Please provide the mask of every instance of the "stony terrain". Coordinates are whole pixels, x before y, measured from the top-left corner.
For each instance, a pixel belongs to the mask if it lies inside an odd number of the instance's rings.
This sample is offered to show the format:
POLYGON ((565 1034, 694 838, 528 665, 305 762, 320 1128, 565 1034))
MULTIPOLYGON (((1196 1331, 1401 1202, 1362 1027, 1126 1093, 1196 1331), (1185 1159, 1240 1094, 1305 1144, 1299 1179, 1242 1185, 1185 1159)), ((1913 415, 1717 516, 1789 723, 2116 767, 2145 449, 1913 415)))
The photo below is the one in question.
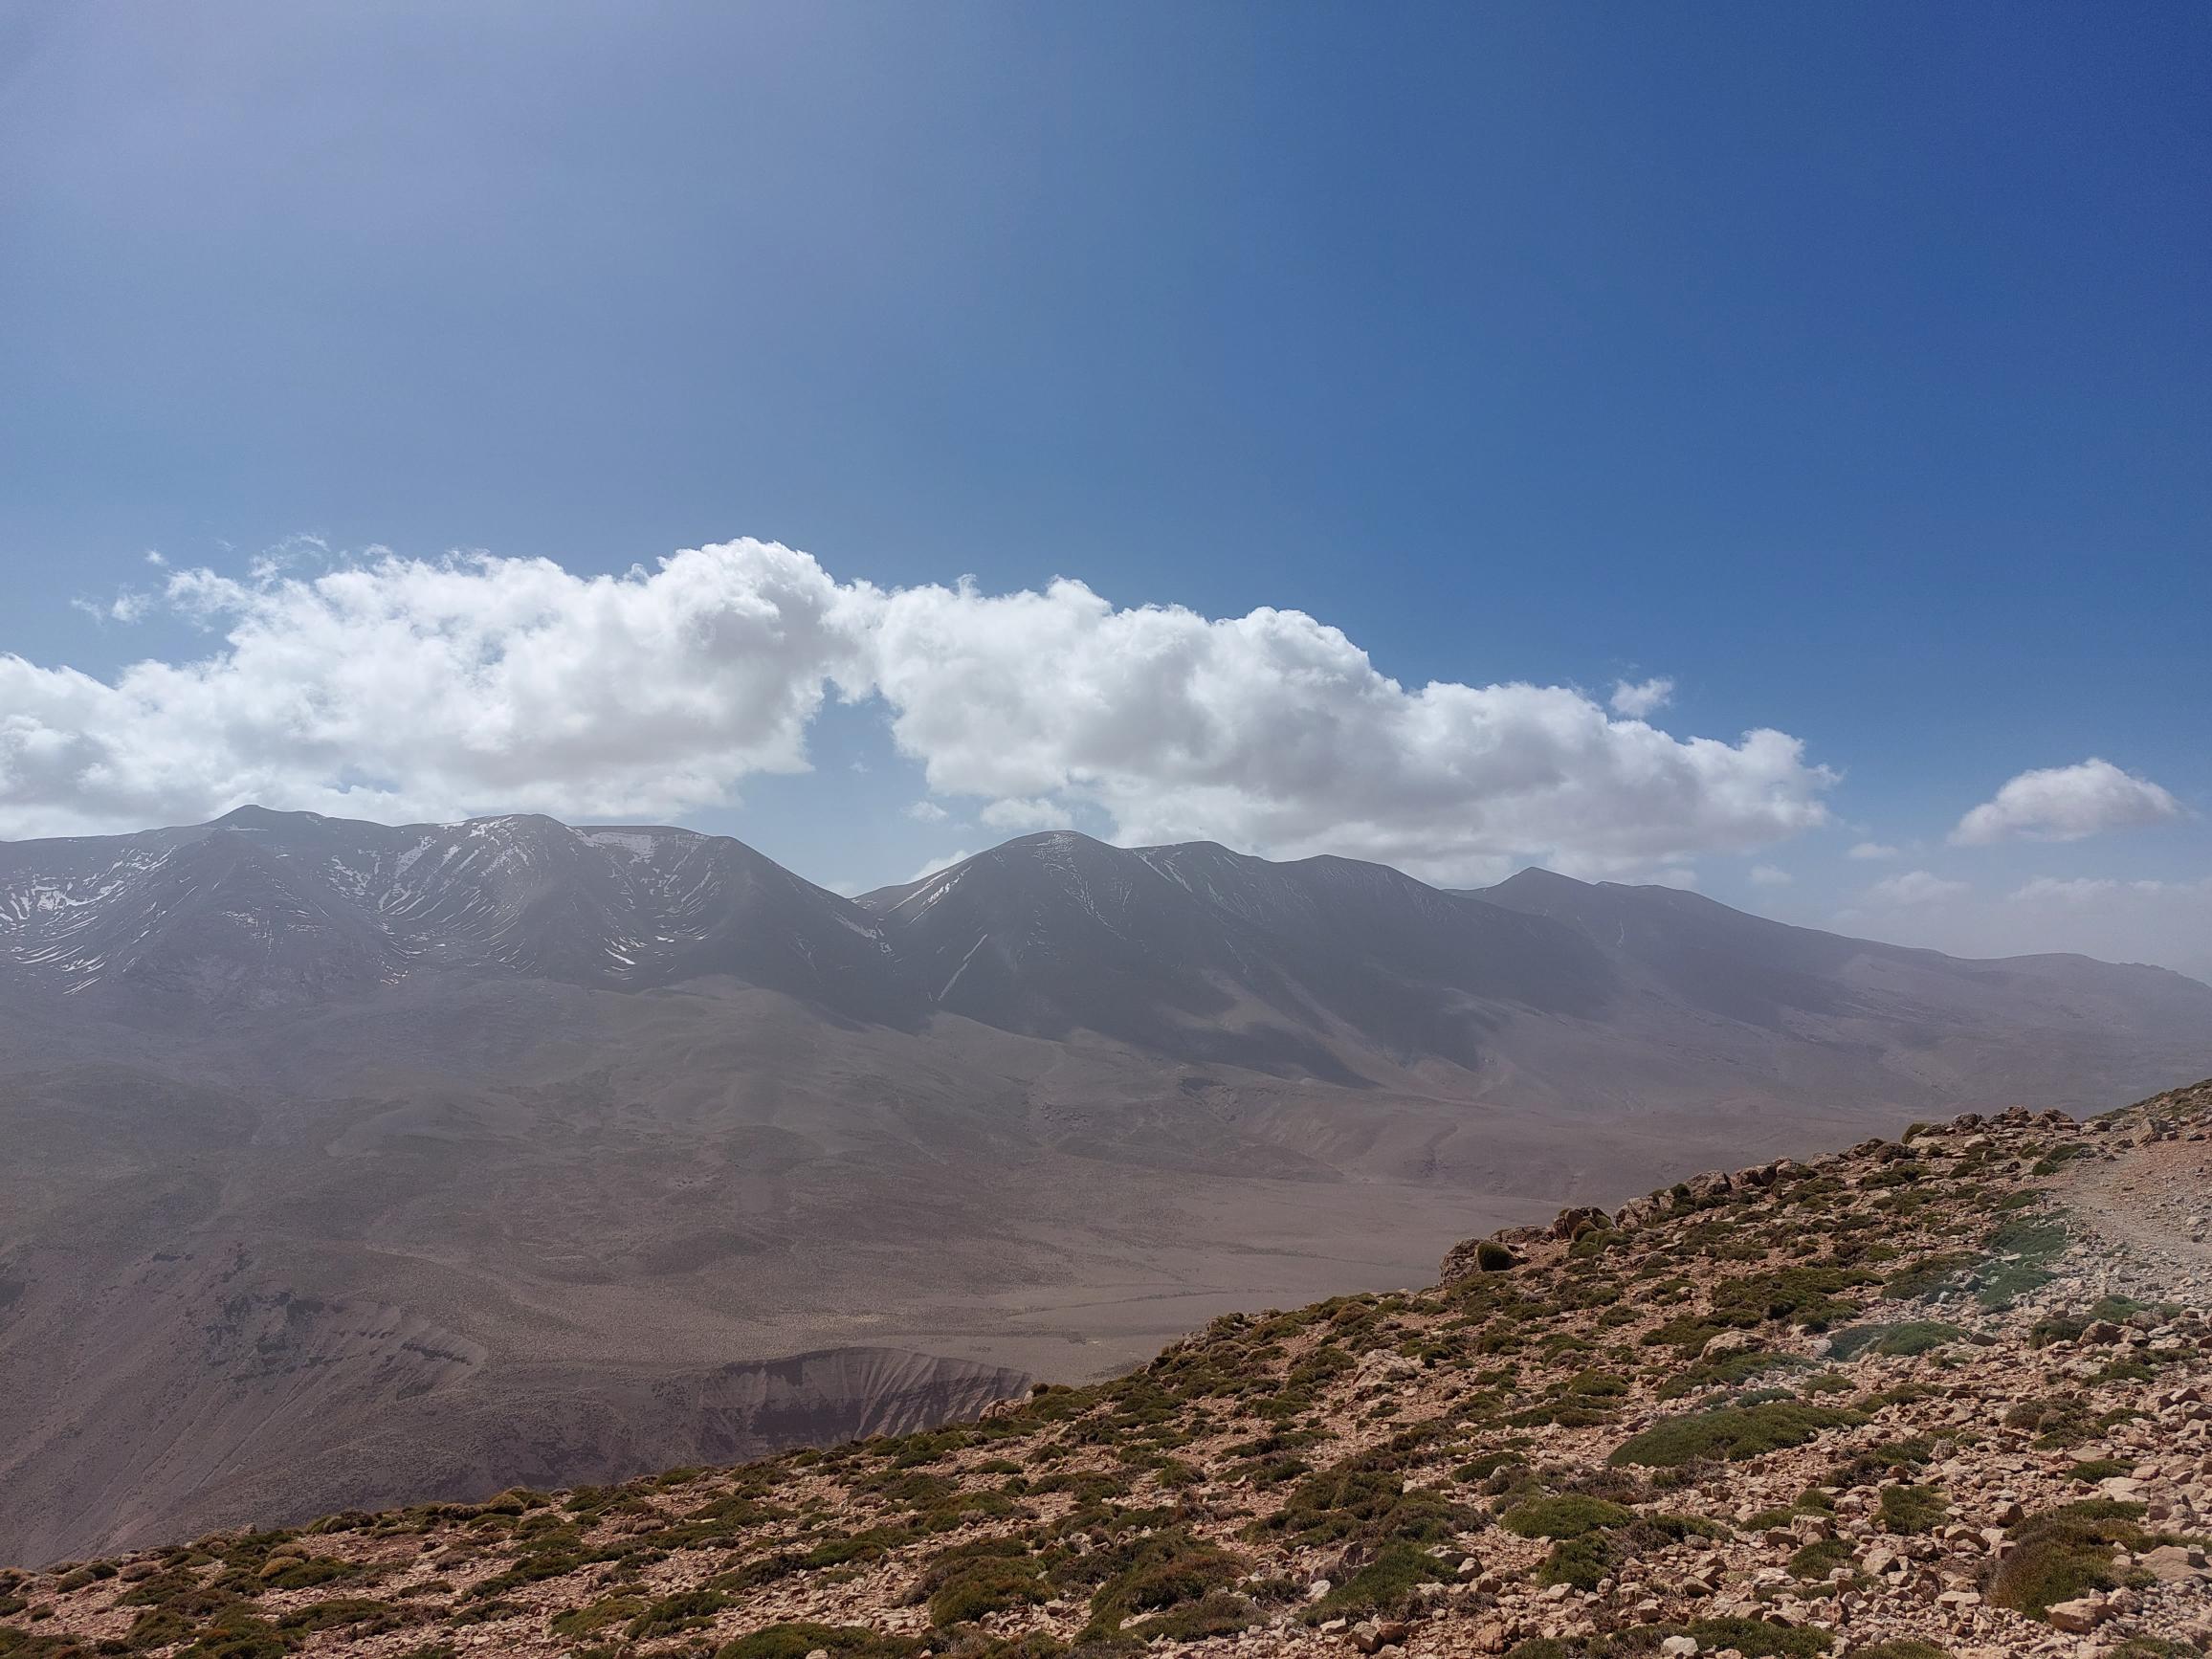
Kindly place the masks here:
POLYGON ((601 1488, 355 1515, 0 1579, 0 1656, 570 1654, 592 1659, 887 1659, 927 1651, 1008 1659, 1151 1648, 1193 1654, 1503 1654, 1537 1659, 1695 1652, 1921 1659, 2095 1653, 2152 1659, 2211 1648, 2212 1269, 2212 1082, 2080 1124, 2056 1114, 1970 1115, 1827 1158, 1699 1177, 1607 1214, 1586 1208, 1454 1249, 1437 1287, 1218 1320, 1131 1375, 1079 1389, 1051 1386, 947 1428, 601 1488))

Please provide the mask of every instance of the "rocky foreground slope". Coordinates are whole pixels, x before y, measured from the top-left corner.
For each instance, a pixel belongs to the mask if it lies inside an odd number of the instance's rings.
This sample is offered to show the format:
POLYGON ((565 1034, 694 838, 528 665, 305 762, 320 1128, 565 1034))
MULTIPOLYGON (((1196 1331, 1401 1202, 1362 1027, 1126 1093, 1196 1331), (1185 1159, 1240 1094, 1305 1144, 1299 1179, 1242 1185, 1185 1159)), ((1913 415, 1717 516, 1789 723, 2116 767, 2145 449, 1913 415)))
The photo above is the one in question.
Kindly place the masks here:
POLYGON ((1527 1659, 1703 1652, 1904 1659, 2096 1652, 2148 1659, 2212 1648, 2212 1082, 2080 1125, 2054 1114, 1965 1117, 1825 1159, 1699 1178, 1606 1215, 1589 1208, 1454 1250, 1436 1288, 1220 1320, 1132 1375, 1083 1389, 1046 1387, 970 1425, 605 1488, 335 1516, 301 1530, 216 1535, 176 1548, 0 1578, 0 1655, 533 1655, 890 1659, 930 1651, 992 1659, 1151 1648, 1196 1654, 1509 1654, 1527 1659))

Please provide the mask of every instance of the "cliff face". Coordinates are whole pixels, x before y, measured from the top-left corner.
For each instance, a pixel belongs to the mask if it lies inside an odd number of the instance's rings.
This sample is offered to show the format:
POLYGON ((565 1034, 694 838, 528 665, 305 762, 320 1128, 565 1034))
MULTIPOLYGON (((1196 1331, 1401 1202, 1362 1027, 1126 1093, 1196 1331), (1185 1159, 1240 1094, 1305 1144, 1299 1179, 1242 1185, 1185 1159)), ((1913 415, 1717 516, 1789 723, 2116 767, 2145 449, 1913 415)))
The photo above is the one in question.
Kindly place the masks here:
POLYGON ((87 1538, 112 1539, 109 1549, 159 1542, 215 1524, 268 1527, 309 1520, 340 1504, 478 1499, 515 1478, 617 1481, 672 1465, 734 1464, 799 1447, 918 1430, 967 1418, 1029 1387, 1029 1378, 1013 1369, 885 1347, 849 1347, 714 1367, 581 1376, 564 1364, 509 1366, 497 1390, 483 1386, 484 1351, 453 1333, 423 1325, 397 1308, 239 1294, 210 1314, 201 1363, 208 1379, 187 1397, 166 1397, 131 1372, 101 1402, 119 1427, 91 1449, 66 1437, 36 1447, 10 1469, 9 1510, 26 1560, 50 1559, 87 1538), (285 1432, 300 1418, 354 1425, 356 1432, 324 1438, 285 1432))
MULTIPOLYGON (((1585 1206, 1454 1250, 1431 1290, 1339 1298, 1290 1313, 1224 1317, 1128 1377, 984 1405, 975 1422, 610 1486, 337 1516, 305 1528, 238 1534, 0 1580, 0 1653, 341 1654, 849 1655, 1045 1655, 1068 1646, 1249 1653, 1509 1654, 1534 1659, 1693 1653, 1980 1659, 2040 1653, 2197 1654, 2212 1626, 2203 1535, 2212 1528, 2212 1083, 2080 1125, 2056 1114, 1968 1117, 1803 1164, 1784 1161, 1677 1183, 1611 1215, 1585 1206)), ((670 1408, 690 1417, 719 1403, 756 1422, 858 1392, 943 1403, 942 1380, 883 1356, 812 1356, 769 1372, 705 1380, 670 1408)))

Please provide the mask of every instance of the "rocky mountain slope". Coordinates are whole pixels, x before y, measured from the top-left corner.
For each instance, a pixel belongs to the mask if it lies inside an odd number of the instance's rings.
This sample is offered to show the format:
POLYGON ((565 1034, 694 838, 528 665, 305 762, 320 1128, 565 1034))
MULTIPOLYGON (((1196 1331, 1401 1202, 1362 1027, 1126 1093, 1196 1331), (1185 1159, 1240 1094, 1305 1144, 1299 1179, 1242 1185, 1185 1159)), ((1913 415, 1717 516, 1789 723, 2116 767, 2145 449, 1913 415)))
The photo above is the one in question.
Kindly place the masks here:
POLYGON ((57 992, 139 1012, 184 1007, 268 1008, 367 994, 413 975, 492 975, 632 989, 721 973, 861 1013, 897 1011, 886 948, 866 915, 732 839, 655 827, 573 830, 546 817, 519 816, 402 828, 246 807, 208 825, 126 835, 0 844, 0 962, 18 992, 57 992))
POLYGON ((1803 1163, 1785 1159, 1674 1183, 1608 1214, 1587 1206, 1455 1248, 1430 1289, 1334 1298, 1294 1312, 1226 1316, 1127 1375, 1080 1388, 1046 1384, 967 1422, 725 1470, 682 1469, 622 1484, 334 1516, 302 1528, 237 1533, 0 1579, 0 1655, 410 1655, 902 1659, 926 1652, 1028 1659, 1062 1652, 1509 1654, 1533 1659, 1692 1653, 1979 1659, 2032 1654, 2196 1655, 2212 1643, 2212 1082, 2080 1124, 2057 1114, 1970 1115, 1803 1163))
POLYGON ((1446 894, 1382 866, 1328 857, 1278 865, 1206 843, 1123 851, 1067 831, 1016 840, 913 884, 862 896, 897 958, 909 965, 935 1006, 998 1027, 1057 1037, 1085 1029, 1161 1052, 1357 1081, 1361 1050, 1405 1061, 1432 1057, 1473 1069, 1511 1010, 1597 1019, 1612 999, 1615 978, 1603 953, 1566 929, 1466 896, 1446 894))

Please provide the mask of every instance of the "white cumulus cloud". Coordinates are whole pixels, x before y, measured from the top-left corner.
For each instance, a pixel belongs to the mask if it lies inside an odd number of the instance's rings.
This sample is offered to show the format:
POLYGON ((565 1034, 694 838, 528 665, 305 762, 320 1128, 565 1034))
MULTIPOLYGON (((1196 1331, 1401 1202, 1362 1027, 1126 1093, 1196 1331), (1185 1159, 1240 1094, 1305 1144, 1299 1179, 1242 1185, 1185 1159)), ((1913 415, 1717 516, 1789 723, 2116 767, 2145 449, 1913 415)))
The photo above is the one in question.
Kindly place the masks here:
POLYGON ((923 586, 886 595, 874 619, 870 664, 900 748, 922 763, 933 792, 1090 804, 1104 811, 1124 842, 1207 838, 1293 857, 1324 851, 1372 857, 1442 881, 1493 878, 1507 860, 1532 857, 1585 871, 1640 870, 1703 852, 1752 851, 1825 822, 1829 771, 1806 762, 1798 739, 1760 729, 1734 741, 1673 737, 1640 721, 1614 719, 1582 691, 1519 683, 1404 685, 1381 673, 1347 636, 1303 613, 1268 608, 1216 621, 1180 608, 1117 608, 1079 582, 1061 580, 1039 591, 986 597, 968 587, 923 586))
POLYGON ((2072 841, 2109 830, 2149 826, 2180 818, 2184 808, 2164 787, 2100 759, 2092 758, 2075 765, 2024 771, 2004 784, 1993 798, 1967 812, 1949 837, 1955 845, 1986 845, 2016 835, 2057 841, 2072 841))
POLYGON ((734 778, 805 768, 804 736, 830 681, 852 672, 866 590, 839 587, 807 556, 749 541, 684 552, 619 577, 577 577, 548 561, 471 556, 426 562, 387 556, 300 578, 268 566, 245 581, 200 569, 173 572, 157 598, 221 634, 221 647, 198 661, 139 661, 110 680, 0 656, 0 833, 50 833, 198 819, 245 802, 389 819, 524 808, 580 816, 664 813, 724 798, 734 778))
POLYGON ((1609 698, 1609 704, 1613 711, 1623 716, 1642 719, 1670 702, 1676 684, 1671 677, 1659 676, 1640 682, 1617 681, 1609 698))
POLYGON ((1065 805, 1050 799, 1006 798, 987 803, 977 815, 985 826, 1017 834, 1073 827, 1073 815, 1065 805))
POLYGON ((1871 841, 1860 841, 1848 850, 1847 856, 1855 860, 1887 860, 1900 856, 1900 849, 1894 846, 1871 841))
POLYGON ((1759 864, 1752 867, 1749 873, 1749 878, 1753 885, 1763 887, 1779 887, 1792 884, 1794 877, 1788 871, 1769 864, 1759 864))
POLYGON ((879 699, 899 749, 922 764, 932 795, 977 797, 994 829, 1041 828, 1095 809, 1125 843, 1204 837, 1280 856, 1327 851, 1377 858, 1444 880, 1479 880, 1532 858, 1588 873, 1674 870, 1700 854, 1749 852, 1826 822, 1831 774, 1781 731, 1678 738, 1566 687, 1519 683, 1401 685, 1338 630, 1294 610, 1213 620, 1181 608, 1117 608, 1077 581, 996 596, 964 585, 888 590, 835 580, 807 554, 749 540, 691 549, 615 576, 578 576, 548 561, 475 555, 344 560, 305 540, 232 577, 206 569, 166 570, 145 602, 199 621, 212 637, 204 657, 135 663, 110 678, 0 656, 0 834, 62 833, 202 819, 247 801, 388 820, 535 809, 570 817, 671 816, 726 802, 747 775, 805 770, 807 731, 828 695, 879 699))
POLYGON ((1870 885, 1863 896, 1863 902, 1884 908, 1916 907, 1939 903, 1963 896, 1970 890, 1968 883, 1939 877, 1924 870, 1916 870, 1882 879, 1870 885))

